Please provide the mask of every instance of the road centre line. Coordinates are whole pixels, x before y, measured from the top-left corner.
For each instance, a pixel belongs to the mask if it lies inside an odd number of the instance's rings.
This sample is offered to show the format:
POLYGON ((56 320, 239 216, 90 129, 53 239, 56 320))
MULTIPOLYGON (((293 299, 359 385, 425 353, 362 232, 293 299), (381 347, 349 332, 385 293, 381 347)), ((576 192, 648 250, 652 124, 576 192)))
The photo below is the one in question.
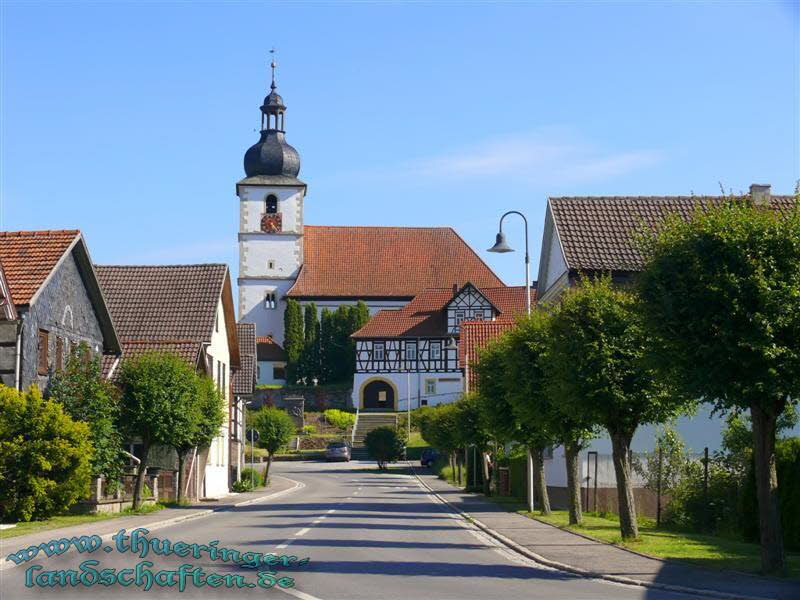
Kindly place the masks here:
POLYGON ((301 536, 308 532, 311 529, 308 527, 306 527, 295 533, 295 536, 301 536))
POLYGON ((331 509, 326 512, 329 514, 330 514, 334 512, 335 512, 336 509, 331 509))

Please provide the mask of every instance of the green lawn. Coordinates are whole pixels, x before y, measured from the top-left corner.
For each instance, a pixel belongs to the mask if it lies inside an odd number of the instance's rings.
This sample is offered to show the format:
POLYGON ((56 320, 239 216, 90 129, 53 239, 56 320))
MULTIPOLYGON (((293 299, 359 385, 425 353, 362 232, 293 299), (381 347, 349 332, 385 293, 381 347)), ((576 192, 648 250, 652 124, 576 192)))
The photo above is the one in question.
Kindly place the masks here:
MULTIPOLYGON (((654 520, 639 518, 640 537, 637 541, 623 542, 620 535, 618 519, 615 515, 599 516, 590 513, 584 514, 584 524, 580 527, 569 527, 567 511, 554 511, 551 515, 545 516, 528 513, 522 508, 519 513, 596 539, 603 542, 619 545, 655 557, 685 561, 706 567, 755 573, 760 571, 760 549, 758 545, 718 536, 690 533, 670 530, 665 528, 657 529, 654 520)), ((800 553, 788 553, 789 577, 800 580, 800 553)), ((505 503, 518 509, 518 499, 505 503)))
POLYGON ((70 515, 56 516, 46 520, 40 521, 21 522, 12 528, 0 530, 0 539, 10 538, 53 529, 93 523, 123 517, 146 514, 161 510, 166 507, 161 504, 143 506, 139 511, 127 510, 118 513, 87 515, 70 515))

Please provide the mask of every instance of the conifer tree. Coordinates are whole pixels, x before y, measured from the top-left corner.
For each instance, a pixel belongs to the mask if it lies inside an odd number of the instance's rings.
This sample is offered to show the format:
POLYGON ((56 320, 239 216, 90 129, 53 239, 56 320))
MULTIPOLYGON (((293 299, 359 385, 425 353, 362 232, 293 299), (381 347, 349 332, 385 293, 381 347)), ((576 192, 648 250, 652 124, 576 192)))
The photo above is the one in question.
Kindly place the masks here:
POLYGON ((302 375, 300 362, 305 343, 304 334, 302 309, 298 301, 291 299, 287 299, 287 304, 284 316, 284 348, 287 358, 287 382, 291 385, 296 383, 302 375))

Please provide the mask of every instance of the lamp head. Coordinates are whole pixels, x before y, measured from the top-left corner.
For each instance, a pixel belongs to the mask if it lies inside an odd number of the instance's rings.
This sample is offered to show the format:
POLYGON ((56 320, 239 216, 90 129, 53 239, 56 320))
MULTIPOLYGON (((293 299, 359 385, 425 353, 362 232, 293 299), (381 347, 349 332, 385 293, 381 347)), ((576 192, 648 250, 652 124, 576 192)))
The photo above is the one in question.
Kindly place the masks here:
POLYGON ((514 250, 507 244, 504 232, 498 232, 496 238, 496 242, 494 246, 488 250, 489 252, 502 253, 513 252, 514 250))

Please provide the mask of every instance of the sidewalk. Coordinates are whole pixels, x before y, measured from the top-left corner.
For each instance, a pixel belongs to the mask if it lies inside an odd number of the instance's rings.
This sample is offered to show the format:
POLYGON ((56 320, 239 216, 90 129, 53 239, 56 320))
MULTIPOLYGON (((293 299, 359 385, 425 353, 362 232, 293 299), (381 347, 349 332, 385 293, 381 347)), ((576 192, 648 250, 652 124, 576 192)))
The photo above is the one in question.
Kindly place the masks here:
POLYGON ((105 540, 123 528, 129 530, 144 527, 153 530, 187 520, 206 517, 214 513, 254 503, 264 499, 285 495, 304 486, 297 482, 279 475, 271 475, 271 484, 268 488, 242 493, 236 493, 214 501, 203 502, 183 507, 167 508, 154 513, 109 519, 104 521, 48 530, 10 538, 0 539, 0 571, 17 566, 11 561, 6 560, 6 556, 16 550, 63 538, 69 538, 73 536, 98 535, 105 540))
POLYGON ((580 574, 655 587, 692 589, 695 594, 701 591, 710 596, 734 598, 768 598, 783 600, 800 599, 800 584, 729 571, 716 571, 677 562, 645 557, 618 547, 594 541, 522 515, 505 511, 493 503, 475 494, 467 493, 432 475, 414 470, 423 483, 440 497, 458 510, 473 518, 478 526, 524 554, 547 565, 580 574))

